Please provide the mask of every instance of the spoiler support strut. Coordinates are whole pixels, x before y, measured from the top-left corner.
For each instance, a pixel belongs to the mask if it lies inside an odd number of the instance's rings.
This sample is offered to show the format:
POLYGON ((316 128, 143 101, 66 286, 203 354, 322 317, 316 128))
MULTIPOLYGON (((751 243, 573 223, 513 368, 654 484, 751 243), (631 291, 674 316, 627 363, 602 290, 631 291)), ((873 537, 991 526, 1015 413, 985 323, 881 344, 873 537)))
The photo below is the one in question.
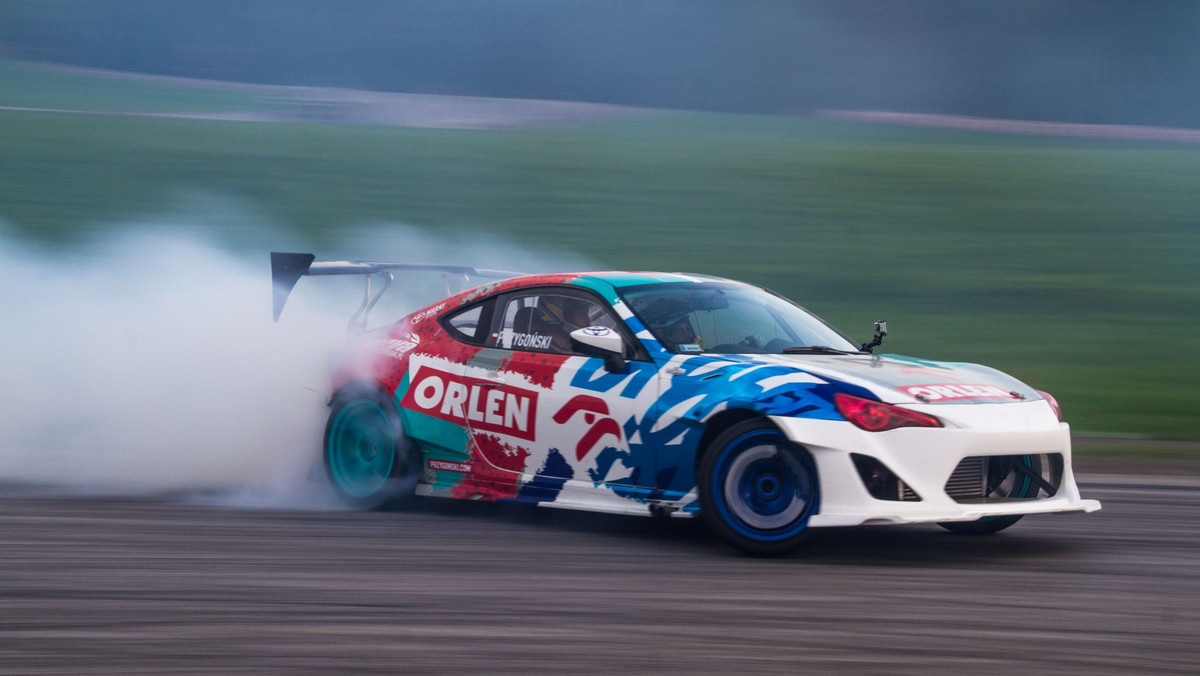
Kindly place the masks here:
POLYGON ((465 266, 354 261, 316 261, 315 254, 271 252, 273 295, 273 318, 277 322, 292 290, 301 277, 324 275, 363 275, 365 279, 365 289, 363 301, 348 323, 349 331, 366 330, 368 314, 394 280, 393 270, 441 272, 446 282, 448 295, 452 292, 449 286, 451 277, 457 277, 465 284, 470 282, 472 276, 485 278, 500 279, 516 276, 521 273, 489 269, 481 269, 465 266), (377 290, 372 291, 372 277, 378 278, 381 283, 377 290))

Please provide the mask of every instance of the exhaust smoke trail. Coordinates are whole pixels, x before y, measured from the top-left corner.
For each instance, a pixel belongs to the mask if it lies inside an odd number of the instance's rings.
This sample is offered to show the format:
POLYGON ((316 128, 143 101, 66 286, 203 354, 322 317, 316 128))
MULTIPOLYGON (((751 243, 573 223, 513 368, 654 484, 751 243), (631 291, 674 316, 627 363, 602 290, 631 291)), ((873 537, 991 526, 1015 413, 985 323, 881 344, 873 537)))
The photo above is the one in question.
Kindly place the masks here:
MULTIPOLYGON (((267 250, 239 255, 199 239, 143 232, 124 234, 86 251, 65 253, 24 246, 11 237, 0 237, 0 312, 0 361, 4 386, 0 391, 0 481, 104 494, 206 494, 205 500, 249 506, 322 508, 336 505, 320 473, 319 454, 330 392, 326 367, 330 351, 344 344, 347 320, 361 299, 361 280, 302 279, 277 325, 271 322, 271 289, 267 250)), ((337 251, 314 251, 320 259, 345 258, 455 263, 544 270, 547 261, 502 241, 481 241, 469 246, 394 226, 362 229, 337 251)), ((373 327, 440 297, 439 284, 405 286, 398 278, 389 306, 375 309, 373 327)))

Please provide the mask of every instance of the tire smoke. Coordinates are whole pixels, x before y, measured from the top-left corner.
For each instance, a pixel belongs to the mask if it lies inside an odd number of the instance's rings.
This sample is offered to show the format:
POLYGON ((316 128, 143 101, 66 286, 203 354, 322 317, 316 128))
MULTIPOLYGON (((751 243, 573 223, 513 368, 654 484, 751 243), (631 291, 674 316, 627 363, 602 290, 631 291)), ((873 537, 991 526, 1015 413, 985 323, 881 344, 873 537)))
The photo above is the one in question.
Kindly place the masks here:
MULTIPOLYGON (((319 464, 329 394, 328 354, 345 342, 347 320, 361 300, 362 279, 304 278, 293 292, 279 323, 272 323, 268 249, 236 252, 200 239, 140 231, 118 235, 82 251, 43 250, 0 236, 0 311, 0 372, 5 386, 0 390, 0 481, 99 494, 167 494, 238 506, 326 508, 336 505, 319 464)), ((546 269, 546 262, 494 239, 466 246, 409 228, 380 226, 351 234, 333 251, 314 250, 320 260, 343 258, 450 263, 520 269, 546 269)), ((387 305, 373 311, 375 327, 436 299, 442 292, 436 284, 404 286, 398 278, 387 305)))

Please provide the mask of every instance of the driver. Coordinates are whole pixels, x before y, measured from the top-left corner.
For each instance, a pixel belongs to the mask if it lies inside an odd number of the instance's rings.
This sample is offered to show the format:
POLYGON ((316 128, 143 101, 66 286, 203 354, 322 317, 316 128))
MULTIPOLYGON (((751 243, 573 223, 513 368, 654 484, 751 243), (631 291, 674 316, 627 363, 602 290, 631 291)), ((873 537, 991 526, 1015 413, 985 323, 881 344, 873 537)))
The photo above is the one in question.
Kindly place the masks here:
POLYGON ((552 338, 552 346, 556 351, 565 352, 570 351, 570 332, 591 325, 590 310, 591 303, 585 300, 565 297, 543 297, 539 303, 541 324, 552 338))
POLYGON ((660 298, 648 306, 644 313, 648 327, 668 348, 677 350, 680 345, 698 345, 703 347, 702 339, 695 330, 690 320, 690 307, 682 301, 666 298, 660 298))
POLYGON ((685 315, 675 322, 666 328, 664 336, 666 340, 676 346, 683 344, 701 344, 701 338, 696 333, 692 326, 689 318, 685 315))

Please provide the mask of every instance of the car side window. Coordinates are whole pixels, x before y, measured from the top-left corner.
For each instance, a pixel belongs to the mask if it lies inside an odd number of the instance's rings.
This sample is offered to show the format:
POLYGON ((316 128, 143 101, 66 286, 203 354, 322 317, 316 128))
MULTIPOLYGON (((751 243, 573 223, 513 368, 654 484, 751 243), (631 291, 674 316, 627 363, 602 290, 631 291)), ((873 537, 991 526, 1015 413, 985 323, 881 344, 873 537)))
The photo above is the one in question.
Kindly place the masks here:
POLYGON ((487 335, 486 318, 489 314, 490 306, 494 305, 493 301, 482 302, 449 315, 442 321, 444 328, 453 336, 464 343, 482 345, 487 335))
POLYGON ((601 303, 575 295, 541 290, 510 297, 505 304, 499 331, 488 339, 488 344, 505 349, 573 354, 569 334, 574 330, 588 326, 604 326, 616 329, 616 318, 601 303))

